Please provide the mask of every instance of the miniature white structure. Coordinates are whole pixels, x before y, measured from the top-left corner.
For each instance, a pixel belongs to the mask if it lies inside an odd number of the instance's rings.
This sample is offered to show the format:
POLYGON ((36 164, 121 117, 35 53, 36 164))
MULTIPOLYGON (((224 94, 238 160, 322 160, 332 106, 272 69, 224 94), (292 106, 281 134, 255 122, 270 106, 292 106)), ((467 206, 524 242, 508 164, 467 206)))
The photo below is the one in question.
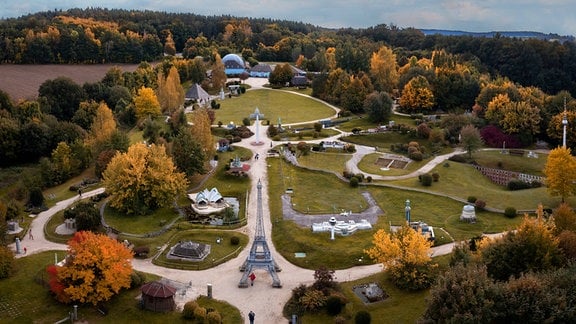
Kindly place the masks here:
POLYGON ((214 213, 218 213, 222 211, 229 206, 229 205, 215 187, 210 190, 206 189, 198 193, 194 194, 188 194, 189 199, 192 200, 191 208, 198 214, 203 215, 208 215, 214 213))
POLYGON ((470 205, 465 205, 463 208, 460 218, 461 221, 465 221, 468 222, 473 223, 476 221, 475 208, 474 206, 470 205))
POLYGON ((331 225, 329 221, 327 221, 320 223, 312 223, 312 231, 316 233, 317 232, 326 232, 334 230, 334 234, 339 234, 345 236, 352 234, 358 230, 365 230, 372 229, 372 225, 366 220, 364 219, 357 223, 353 220, 343 221, 336 221, 334 226, 331 225))

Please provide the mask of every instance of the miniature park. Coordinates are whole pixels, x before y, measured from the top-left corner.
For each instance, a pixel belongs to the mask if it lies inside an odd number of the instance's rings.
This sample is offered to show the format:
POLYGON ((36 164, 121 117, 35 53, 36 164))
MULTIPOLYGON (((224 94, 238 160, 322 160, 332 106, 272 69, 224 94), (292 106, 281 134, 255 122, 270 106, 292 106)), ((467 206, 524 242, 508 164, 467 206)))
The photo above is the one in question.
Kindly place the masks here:
MULTIPOLYGON (((376 125, 363 118, 342 117, 332 108, 301 95, 310 95, 310 90, 297 88, 281 91, 250 85, 249 79, 242 87, 251 90, 232 96, 216 95, 220 107, 216 114, 217 120, 226 121, 212 127, 216 148, 209 170, 194 177, 186 191, 171 204, 146 214, 127 216, 113 208, 101 181, 92 181, 84 174, 43 193, 47 209, 8 223, 18 262, 14 277, 0 282, 2 292, 7 285, 20 287, 9 296, 0 296, 0 308, 9 319, 19 322, 38 321, 131 322, 145 317, 151 323, 203 318, 208 323, 236 323, 244 321, 249 310, 255 309, 257 318, 284 318, 292 323, 350 323, 361 314, 374 322, 416 322, 425 311, 429 285, 411 289, 394 284, 390 273, 383 270, 374 246, 380 235, 418 235, 425 244, 425 275, 447 269, 455 258, 449 253, 461 242, 475 242, 485 235, 497 235, 520 226, 524 213, 533 218, 548 214, 559 205, 560 198, 547 194, 543 172, 549 153, 547 146, 521 149, 466 147, 457 141, 440 145, 418 135, 415 127, 422 121, 410 115, 394 113, 386 126, 376 125), (78 230, 75 216, 85 208, 93 208, 98 214, 97 229, 132 251, 135 273, 128 288, 105 303, 91 304, 58 303, 49 292, 47 266, 65 264, 69 259, 65 246, 78 230), (263 315, 268 306, 244 305, 242 301, 271 299, 282 298, 283 314, 263 315), (31 254, 30 248, 42 235, 48 244, 31 254), (521 190, 511 190, 508 183, 519 181, 526 184, 521 190), (299 110, 284 108, 298 100, 299 110), (302 304, 308 297, 321 302, 302 304), (415 160, 407 152, 421 152, 415 160), (328 295, 312 297, 324 291, 328 295)), ((439 128, 439 116, 427 122, 439 128)), ((575 203, 574 198, 566 197, 566 202, 575 203)))

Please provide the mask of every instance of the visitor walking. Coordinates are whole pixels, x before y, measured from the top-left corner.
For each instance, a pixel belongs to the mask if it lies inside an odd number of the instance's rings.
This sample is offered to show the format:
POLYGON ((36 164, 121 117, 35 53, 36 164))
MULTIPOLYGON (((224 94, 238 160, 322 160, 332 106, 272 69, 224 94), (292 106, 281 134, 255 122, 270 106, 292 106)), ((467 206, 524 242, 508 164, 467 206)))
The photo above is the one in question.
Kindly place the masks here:
POLYGON ((24 250, 24 254, 27 254, 27 248, 25 247, 22 249, 24 250))
POLYGON ((254 324, 255 314, 253 311, 250 311, 248 315, 250 323, 250 324, 254 324))
POLYGON ((31 229, 30 227, 28 234, 30 235, 28 235, 30 240, 34 240, 33 234, 31 229))
POLYGON ((78 193, 80 198, 82 197, 82 189, 80 189, 82 188, 78 189, 78 193))
POLYGON ((254 281, 256 278, 255 274, 252 272, 249 277, 249 278, 251 281, 251 286, 253 286, 254 282, 254 281))

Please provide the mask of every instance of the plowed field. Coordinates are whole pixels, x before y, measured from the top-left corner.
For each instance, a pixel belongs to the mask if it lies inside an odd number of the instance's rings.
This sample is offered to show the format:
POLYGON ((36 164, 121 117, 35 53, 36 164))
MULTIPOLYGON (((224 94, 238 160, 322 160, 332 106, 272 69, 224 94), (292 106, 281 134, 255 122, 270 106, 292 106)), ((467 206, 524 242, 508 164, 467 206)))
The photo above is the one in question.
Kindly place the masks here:
POLYGON ((62 76, 68 77, 81 86, 86 82, 95 82, 100 81, 111 67, 117 66, 123 70, 132 72, 137 68, 138 64, 108 64, 86 65, 22 65, 0 64, 0 89, 8 93, 13 101, 16 102, 20 99, 36 99, 38 95, 38 88, 44 81, 56 78, 62 76))

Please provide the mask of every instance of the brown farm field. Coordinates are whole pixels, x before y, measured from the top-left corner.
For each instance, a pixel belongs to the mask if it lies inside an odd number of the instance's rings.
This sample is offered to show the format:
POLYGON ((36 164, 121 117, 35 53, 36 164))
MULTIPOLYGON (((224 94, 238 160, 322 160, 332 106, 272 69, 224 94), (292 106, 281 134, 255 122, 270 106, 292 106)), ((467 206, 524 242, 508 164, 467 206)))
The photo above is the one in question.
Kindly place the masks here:
POLYGON ((81 86, 86 82, 96 82, 101 80, 109 69, 115 66, 119 67, 123 71, 133 72, 138 66, 138 64, 104 64, 82 65, 24 65, 0 64, 0 89, 9 94, 12 101, 16 102, 20 99, 36 99, 38 95, 38 91, 39 87, 44 81, 54 79, 61 76, 68 77, 81 86))

